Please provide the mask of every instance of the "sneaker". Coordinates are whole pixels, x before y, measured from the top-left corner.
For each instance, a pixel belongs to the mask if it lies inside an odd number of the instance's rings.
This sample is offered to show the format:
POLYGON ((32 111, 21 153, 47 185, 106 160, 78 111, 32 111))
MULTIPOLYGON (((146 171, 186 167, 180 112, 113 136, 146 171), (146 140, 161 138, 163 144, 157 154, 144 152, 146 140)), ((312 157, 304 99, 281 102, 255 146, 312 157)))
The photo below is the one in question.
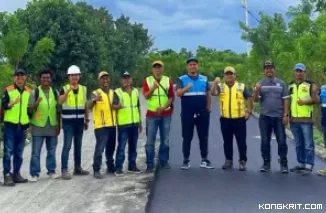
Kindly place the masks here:
POLYGON ((10 173, 8 173, 4 175, 4 186, 15 186, 15 183, 12 179, 12 177, 10 173))
POLYGON ((244 160, 240 161, 239 162, 239 170, 242 171, 246 171, 246 161, 242 161, 244 160))
POLYGON ((74 171, 74 175, 83 176, 89 175, 89 172, 85 170, 80 167, 78 169, 77 167, 74 171))
POLYGON ((312 173, 312 169, 306 168, 303 170, 302 169, 302 173, 301 171, 302 175, 306 176, 311 174, 312 173))
POLYGON ((59 176, 54 172, 48 172, 47 175, 48 175, 50 179, 57 179, 59 176))
POLYGON ((153 173, 154 171, 154 169, 152 168, 147 168, 146 171, 146 173, 153 173))
POLYGON ((123 176, 124 175, 123 171, 119 169, 120 170, 116 170, 115 172, 115 176, 123 176))
POLYGON ((12 180, 16 183, 27 183, 28 181, 28 179, 23 178, 20 173, 16 173, 14 174, 13 175, 12 180))
POLYGON ((169 163, 163 163, 165 164, 161 164, 161 168, 164 169, 171 169, 171 165, 170 167, 169 163))
POLYGON ((261 172, 266 172, 270 171, 270 166, 271 168, 270 163, 270 161, 269 160, 265 160, 263 164, 260 169, 261 172))
POLYGON ((231 160, 225 160, 225 162, 222 167, 222 169, 227 170, 228 169, 232 169, 233 167, 233 161, 231 160))
POLYGON ((139 173, 141 173, 141 170, 136 167, 128 169, 128 172, 139 173))
POLYGON ((40 179, 39 178, 38 176, 30 176, 32 177, 28 180, 31 182, 36 182, 40 179))
POLYGON ((94 178, 99 179, 103 179, 103 176, 100 171, 94 171, 94 176, 93 174, 94 178))
POLYGON ((62 170, 61 178, 64 180, 70 180, 72 177, 70 173, 69 174, 68 170, 62 170))
POLYGON ((295 166, 289 170, 292 172, 301 172, 305 170, 305 167, 304 167, 300 165, 296 165, 298 166, 295 166))
POLYGON ((317 171, 317 174, 320 176, 326 176, 326 169, 321 169, 317 171))
POLYGON ((183 170, 188 170, 190 167, 190 161, 188 160, 184 160, 182 165, 181 168, 183 170))
POLYGON ((206 159, 203 159, 201 162, 200 167, 203 168, 210 169, 214 169, 214 168, 210 161, 206 159))
POLYGON ((280 169, 281 173, 285 173, 283 174, 289 173, 288 164, 287 165, 287 160, 282 160, 278 161, 280 162, 280 169))

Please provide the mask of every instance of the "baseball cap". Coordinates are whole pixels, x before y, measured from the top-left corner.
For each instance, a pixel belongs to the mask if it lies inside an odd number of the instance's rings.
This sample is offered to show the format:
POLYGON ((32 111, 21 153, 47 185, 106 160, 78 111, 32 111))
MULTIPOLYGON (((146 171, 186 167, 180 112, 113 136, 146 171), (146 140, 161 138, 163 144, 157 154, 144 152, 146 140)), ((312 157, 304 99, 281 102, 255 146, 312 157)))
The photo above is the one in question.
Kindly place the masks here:
POLYGON ((101 71, 98 75, 98 79, 99 79, 104 76, 109 76, 109 74, 105 71, 101 71))
POLYGON ((264 68, 270 66, 270 67, 274 67, 274 64, 270 61, 265 61, 263 66, 264 68))
POLYGON ((18 75, 21 74, 26 75, 26 71, 23 69, 17 69, 16 71, 15 69, 14 75, 18 75))
POLYGON ((127 71, 123 72, 121 76, 122 78, 126 77, 130 77, 132 75, 128 72, 127 71))
POLYGON ((152 66, 161 65, 159 66, 164 66, 164 63, 162 61, 158 60, 157 60, 153 62, 152 65, 152 66))
POLYGON ((189 57, 191 58, 188 58, 186 62, 187 64, 191 62, 195 62, 198 63, 198 59, 194 57, 189 57))
POLYGON ((230 72, 235 73, 236 73, 236 69, 235 71, 234 67, 228 66, 226 68, 225 66, 224 73, 230 72))
POLYGON ((294 66, 294 70, 297 70, 306 71, 306 68, 304 64, 302 63, 298 63, 294 66))

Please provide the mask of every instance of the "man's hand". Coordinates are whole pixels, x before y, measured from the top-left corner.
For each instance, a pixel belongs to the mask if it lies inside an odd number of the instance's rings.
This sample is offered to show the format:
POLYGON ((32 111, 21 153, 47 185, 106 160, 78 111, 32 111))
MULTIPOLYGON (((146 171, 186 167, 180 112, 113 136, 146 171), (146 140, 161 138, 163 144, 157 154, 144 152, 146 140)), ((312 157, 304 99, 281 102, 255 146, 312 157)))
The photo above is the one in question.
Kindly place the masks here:
POLYGON ((117 106, 117 109, 121 109, 125 107, 119 102, 116 106, 117 106))
POLYGON ((220 83, 221 80, 220 77, 216 77, 214 81, 214 82, 216 85, 220 83))
POLYGON ((20 96, 18 96, 15 100, 10 103, 11 107, 12 106, 20 102, 20 96))
POLYGON ((28 128, 24 131, 26 137, 30 132, 30 127, 28 128))
POLYGON ((282 119, 283 126, 284 124, 285 126, 288 125, 289 121, 289 117, 285 115, 284 115, 282 119))
POLYGON ((158 87, 159 89, 159 83, 156 81, 155 81, 152 87, 153 90, 157 89, 158 87))
POLYGON ((156 110, 156 111, 158 114, 162 114, 162 113, 165 109, 162 107, 158 107, 156 110))
POLYGON ((96 94, 98 95, 93 99, 97 102, 98 101, 102 101, 102 96, 100 94, 96 94))
POLYGON ((259 95, 261 88, 261 84, 257 83, 255 86, 255 91, 258 92, 259 95))
POLYGON ((39 96, 37 100, 36 99, 36 104, 38 104, 42 101, 42 97, 39 96))
POLYGON ((192 88, 193 84, 192 86, 192 83, 188 83, 186 87, 184 88, 188 89, 192 88))
POLYGON ((250 118, 251 114, 250 112, 246 112, 245 115, 245 120, 248 120, 250 118))
POLYGON ((85 119, 84 122, 84 130, 87 130, 89 126, 89 119, 85 119))
POLYGON ((300 106, 304 105, 305 104, 304 101, 299 98, 299 100, 297 100, 297 104, 300 106))
POLYGON ((60 125, 57 125, 56 128, 55 132, 56 130, 56 136, 60 135, 61 128, 60 125))

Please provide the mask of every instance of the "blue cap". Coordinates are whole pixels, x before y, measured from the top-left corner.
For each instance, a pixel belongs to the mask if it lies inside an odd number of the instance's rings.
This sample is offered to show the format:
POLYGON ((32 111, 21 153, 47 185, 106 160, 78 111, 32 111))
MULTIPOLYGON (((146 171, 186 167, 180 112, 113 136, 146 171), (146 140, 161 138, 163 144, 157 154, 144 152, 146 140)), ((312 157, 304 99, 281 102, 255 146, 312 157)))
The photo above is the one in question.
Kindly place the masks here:
POLYGON ((295 65, 294 70, 297 70, 306 71, 306 68, 304 64, 300 63, 299 63, 295 65))

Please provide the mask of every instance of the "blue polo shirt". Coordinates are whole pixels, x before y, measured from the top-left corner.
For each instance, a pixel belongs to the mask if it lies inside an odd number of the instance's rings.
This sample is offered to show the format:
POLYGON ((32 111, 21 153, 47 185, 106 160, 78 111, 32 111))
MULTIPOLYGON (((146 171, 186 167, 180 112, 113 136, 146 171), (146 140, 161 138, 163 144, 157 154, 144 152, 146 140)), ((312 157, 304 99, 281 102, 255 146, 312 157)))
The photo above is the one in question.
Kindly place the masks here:
POLYGON ((189 84, 187 83, 192 83, 192 87, 181 97, 181 113, 184 114, 195 114, 206 113, 208 112, 207 107, 207 93, 210 89, 207 77, 203 75, 191 76, 190 76, 186 74, 179 77, 177 80, 176 90, 180 88, 184 88, 189 84))
POLYGON ((321 122, 322 126, 326 126, 326 85, 322 85, 320 88, 320 93, 321 115, 322 115, 321 122))

